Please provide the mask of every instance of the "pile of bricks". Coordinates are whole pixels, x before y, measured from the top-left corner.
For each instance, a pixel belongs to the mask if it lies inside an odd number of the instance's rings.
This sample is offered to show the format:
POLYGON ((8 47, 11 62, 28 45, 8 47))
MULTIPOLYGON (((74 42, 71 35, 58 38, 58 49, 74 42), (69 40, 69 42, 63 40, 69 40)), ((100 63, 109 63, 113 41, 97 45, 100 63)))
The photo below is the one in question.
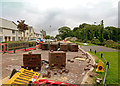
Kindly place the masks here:
POLYGON ((47 43, 42 43, 41 48, 43 50, 49 50, 49 44, 47 43))
POLYGON ((58 47, 58 44, 56 43, 52 44, 49 45, 49 50, 57 51, 58 47))
POLYGON ((42 43, 41 48, 43 50, 50 50, 51 52, 51 50, 55 51, 59 50, 57 49, 60 48, 60 51, 64 51, 67 52, 68 50, 72 52, 78 52, 78 44, 72 43, 61 43, 63 44, 59 43, 61 44, 57 43, 52 43, 50 44, 46 43, 42 43))
POLYGON ((28 69, 32 69, 36 71, 40 71, 41 69, 41 54, 34 54, 31 53, 27 54, 23 54, 23 62, 24 66, 21 67, 28 69))
POLYGON ((75 44, 73 43, 69 45, 69 50, 72 52, 78 52, 78 44, 75 44))
POLYGON ((68 44, 60 44, 60 50, 63 51, 68 51, 68 44))
POLYGON ((66 53, 62 51, 55 51, 51 52, 50 50, 49 55, 49 67, 52 68, 61 68, 66 66, 66 53))

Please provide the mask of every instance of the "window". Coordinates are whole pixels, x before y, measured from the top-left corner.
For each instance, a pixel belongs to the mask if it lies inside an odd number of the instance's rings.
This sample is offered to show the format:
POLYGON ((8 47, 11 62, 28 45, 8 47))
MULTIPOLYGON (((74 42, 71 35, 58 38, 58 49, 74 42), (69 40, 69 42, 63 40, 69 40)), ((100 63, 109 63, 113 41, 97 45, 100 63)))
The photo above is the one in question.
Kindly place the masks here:
POLYGON ((18 33, 19 35, 22 34, 19 30, 18 33))
POLYGON ((20 41, 20 37, 18 37, 18 41, 20 41))
POLYGON ((0 37, 0 42, 2 42, 2 37, 0 37))
POLYGON ((0 27, 0 33, 4 32, 3 31, 2 27, 1 29, 0 27))
POLYGON ((15 30, 12 30, 12 34, 15 34, 15 30))
POLYGON ((12 41, 15 41, 15 37, 12 37, 12 41))

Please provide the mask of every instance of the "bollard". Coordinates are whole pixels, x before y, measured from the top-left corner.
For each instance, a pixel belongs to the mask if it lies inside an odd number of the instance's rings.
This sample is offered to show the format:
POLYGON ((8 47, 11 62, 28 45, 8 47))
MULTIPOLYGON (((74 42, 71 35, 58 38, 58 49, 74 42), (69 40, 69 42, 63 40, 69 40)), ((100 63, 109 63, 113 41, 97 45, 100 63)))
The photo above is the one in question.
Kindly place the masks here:
POLYGON ((14 54, 15 52, 16 48, 15 50, 14 48, 14 54))
POLYGON ((25 46, 25 50, 26 52, 26 48, 25 46))
POLYGON ((96 51, 95 49, 95 53, 96 55, 96 51))
POLYGON ((106 65, 108 65, 108 69, 109 67, 109 62, 107 62, 106 65))
POLYGON ((101 53, 101 58, 103 58, 103 53, 101 53))
POLYGON ((90 49, 90 53, 92 50, 93 49, 90 49))

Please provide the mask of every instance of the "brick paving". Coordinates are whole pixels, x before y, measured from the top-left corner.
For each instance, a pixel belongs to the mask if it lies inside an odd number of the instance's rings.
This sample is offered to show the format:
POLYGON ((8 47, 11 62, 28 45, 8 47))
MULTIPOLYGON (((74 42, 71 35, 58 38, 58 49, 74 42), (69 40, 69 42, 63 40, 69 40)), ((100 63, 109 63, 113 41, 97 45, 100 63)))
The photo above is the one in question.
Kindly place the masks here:
MULTIPOLYGON (((88 63, 86 62, 88 61, 82 61, 74 60, 74 62, 72 63, 67 61, 68 59, 72 59, 72 61, 74 57, 78 56, 82 56, 84 59, 85 57, 86 56, 81 54, 83 53, 80 51, 76 52, 72 52, 68 51, 67 53, 66 51, 66 69, 70 70, 69 71, 69 73, 65 73, 61 74, 57 73, 57 75, 52 74, 57 71, 51 71, 50 69, 51 73, 51 78, 48 79, 54 80, 61 81, 74 84, 74 83, 79 84, 80 84, 86 72, 85 70, 84 72, 84 69, 88 63)), ((14 68, 18 70, 19 70, 23 64, 23 54, 25 53, 29 53, 27 52, 21 51, 19 52, 18 52, 14 54, 7 54, 7 53, 2 55, 2 78, 4 78, 11 75, 12 69, 14 69, 14 68)), ((48 62, 48 56, 49 52, 48 50, 44 50, 38 49, 36 50, 32 50, 32 53, 39 54, 41 54, 41 59, 43 60, 47 60, 48 62)), ((47 66, 43 65, 41 69, 42 70, 38 72, 41 74, 41 75, 46 72, 48 71, 44 68, 47 66)))

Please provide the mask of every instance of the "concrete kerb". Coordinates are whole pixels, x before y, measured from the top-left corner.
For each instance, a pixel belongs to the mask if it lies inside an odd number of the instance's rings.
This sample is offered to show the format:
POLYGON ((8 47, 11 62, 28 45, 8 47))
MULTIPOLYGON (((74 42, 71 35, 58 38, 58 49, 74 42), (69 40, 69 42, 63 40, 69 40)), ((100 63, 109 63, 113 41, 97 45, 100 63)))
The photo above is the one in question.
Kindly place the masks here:
MULTIPOLYGON (((80 83, 83 84, 87 84, 84 82, 86 82, 89 76, 89 72, 93 71, 94 68, 92 66, 88 72, 87 72, 83 78, 82 82, 80 83)), ((93 62, 94 65, 95 63, 95 61, 93 57, 87 52, 80 48, 80 45, 79 47, 80 51, 81 51, 88 54, 89 58, 91 58, 93 62)))

